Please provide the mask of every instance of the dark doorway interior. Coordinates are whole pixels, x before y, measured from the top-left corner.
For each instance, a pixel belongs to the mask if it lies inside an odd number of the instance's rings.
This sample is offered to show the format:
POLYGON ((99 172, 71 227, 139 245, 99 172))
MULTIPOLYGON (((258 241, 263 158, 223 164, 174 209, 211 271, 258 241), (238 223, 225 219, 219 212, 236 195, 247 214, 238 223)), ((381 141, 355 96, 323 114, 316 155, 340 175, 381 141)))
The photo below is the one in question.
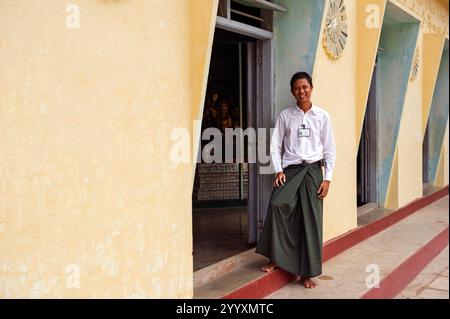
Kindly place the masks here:
MULTIPOLYGON (((202 123, 202 132, 208 128, 216 128, 222 132, 222 163, 207 163, 203 161, 197 164, 195 176, 192 201, 193 205, 193 225, 194 271, 249 249, 249 220, 248 207, 249 177, 247 160, 240 164, 235 157, 234 163, 225 163, 225 140, 224 135, 226 127, 247 129, 249 108, 253 108, 247 104, 249 94, 254 94, 247 89, 250 77, 247 55, 250 45, 255 43, 254 39, 216 28, 213 46, 202 123)), ((211 140, 202 141, 201 140, 201 151, 211 140)), ((244 154, 246 154, 246 146, 244 142, 244 154)))
POLYGON ((359 207, 371 203, 378 203, 377 192, 377 111, 377 101, 376 97, 377 83, 377 72, 376 61, 374 70, 366 108, 357 158, 357 206, 359 207))

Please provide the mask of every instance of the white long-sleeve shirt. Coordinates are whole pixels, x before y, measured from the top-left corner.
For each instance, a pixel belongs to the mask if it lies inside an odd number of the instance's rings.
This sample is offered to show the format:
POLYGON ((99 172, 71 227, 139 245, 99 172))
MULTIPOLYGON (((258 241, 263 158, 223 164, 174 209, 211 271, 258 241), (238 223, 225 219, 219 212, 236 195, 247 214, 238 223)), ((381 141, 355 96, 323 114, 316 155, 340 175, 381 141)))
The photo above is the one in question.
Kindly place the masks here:
POLYGON ((288 166, 294 164, 299 164, 303 162, 312 163, 324 159, 325 165, 324 180, 332 180, 333 173, 336 155, 336 150, 330 117, 326 111, 314 105, 311 109, 305 113, 297 106, 290 107, 282 111, 279 116, 272 136, 270 150, 272 162, 276 173, 281 171, 288 166), (303 129, 301 133, 305 136, 300 137, 299 129, 303 129), (307 132, 309 127, 309 137, 307 132))

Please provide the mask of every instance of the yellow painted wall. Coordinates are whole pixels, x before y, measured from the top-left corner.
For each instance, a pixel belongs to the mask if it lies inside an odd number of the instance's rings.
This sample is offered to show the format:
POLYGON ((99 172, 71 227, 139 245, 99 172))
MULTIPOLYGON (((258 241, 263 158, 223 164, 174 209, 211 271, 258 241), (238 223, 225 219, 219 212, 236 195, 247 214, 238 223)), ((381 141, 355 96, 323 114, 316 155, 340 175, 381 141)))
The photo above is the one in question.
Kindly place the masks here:
POLYGON ((422 83, 423 88, 422 95, 422 142, 425 135, 429 113, 431 108, 433 95, 435 87, 440 64, 445 40, 444 35, 433 33, 425 33, 423 36, 421 65, 422 83))
POLYGON ((206 55, 210 28, 199 27, 200 23, 209 26, 213 9, 198 2, 173 0, 121 1, 76 0, 80 10, 80 29, 68 29, 65 24, 69 1, 44 0, 40 1, 9 0, 0 2, 0 188, 0 298, 33 297, 109 297, 192 298, 192 229, 191 220, 192 164, 174 165, 169 160, 172 129, 178 127, 192 128, 192 102, 201 98, 198 88, 205 86, 195 82, 196 94, 192 94, 193 82, 203 80, 205 63, 196 61, 206 55))
POLYGON ((388 0, 402 8, 406 12, 422 21, 422 29, 424 33, 436 33, 444 35, 447 39, 449 36, 449 0, 388 0))
MULTIPOLYGON (((354 93, 356 89, 356 65, 357 43, 355 35, 357 23, 356 14, 357 10, 356 1, 346 1, 348 30, 350 34, 342 57, 337 60, 330 59, 320 43, 317 50, 313 75, 314 89, 312 99, 314 103, 328 111, 332 121, 337 150, 337 157, 333 179, 328 197, 324 202, 324 242, 356 227, 356 171, 355 167, 356 157, 355 144, 356 146, 355 126, 356 110, 354 93)), ((328 7, 328 1, 326 2, 325 13, 328 7)), ((325 19, 323 19, 322 30, 324 26, 325 19)), ((321 32, 320 42, 321 41, 323 32, 321 32)))
MULTIPOLYGON (((422 135, 422 127, 423 75, 423 59, 421 59, 419 65, 419 70, 415 80, 409 79, 405 99, 398 135, 397 144, 398 167, 397 196, 397 205, 389 208, 395 208, 403 206, 417 198, 422 196, 423 191, 422 176, 422 144, 423 140, 422 135)), ((423 57, 423 34, 421 29, 419 33, 415 52, 419 54, 419 57, 423 57)))
MULTIPOLYGON (((192 22, 191 42, 192 66, 191 80, 192 86, 191 90, 192 94, 192 126, 193 134, 192 147, 194 158, 200 142, 201 132, 201 122, 203 115, 204 100, 206 89, 214 34, 217 9, 219 0, 191 0, 192 4, 191 8, 192 22)), ((194 179, 195 171, 195 164, 192 170, 192 180, 194 179)))
POLYGON ((357 88, 355 93, 356 103, 356 153, 359 145, 366 107, 371 84, 372 77, 381 31, 387 0, 356 0, 357 8, 357 44, 356 67, 356 82, 357 88))

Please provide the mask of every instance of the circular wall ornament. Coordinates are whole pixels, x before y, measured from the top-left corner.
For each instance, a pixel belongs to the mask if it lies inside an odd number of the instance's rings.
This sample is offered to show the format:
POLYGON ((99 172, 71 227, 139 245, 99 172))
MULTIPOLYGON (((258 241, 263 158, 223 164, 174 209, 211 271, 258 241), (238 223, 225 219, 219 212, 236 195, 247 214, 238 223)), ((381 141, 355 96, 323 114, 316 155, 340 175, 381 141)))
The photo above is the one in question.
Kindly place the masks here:
POLYGON ((410 78, 410 80, 414 81, 417 77, 419 69, 420 58, 419 54, 419 50, 417 48, 415 54, 412 68, 410 78))
POLYGON ((326 15, 326 20, 323 39, 323 45, 327 53, 331 58, 336 59, 341 57, 347 41, 348 34, 347 30, 346 13, 346 9, 345 5, 344 0, 330 0, 328 9, 326 15))

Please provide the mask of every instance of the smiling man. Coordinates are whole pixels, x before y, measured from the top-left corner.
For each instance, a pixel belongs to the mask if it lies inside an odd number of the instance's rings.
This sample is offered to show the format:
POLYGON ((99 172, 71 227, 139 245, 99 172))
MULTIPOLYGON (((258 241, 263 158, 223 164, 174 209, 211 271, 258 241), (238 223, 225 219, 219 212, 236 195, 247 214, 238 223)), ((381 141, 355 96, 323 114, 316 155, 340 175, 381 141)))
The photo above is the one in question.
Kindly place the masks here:
POLYGON ((271 141, 271 158, 276 174, 274 182, 274 187, 270 200, 268 212, 262 233, 256 251, 270 259, 269 263, 260 269, 268 273, 279 267, 295 275, 303 284, 307 288, 314 288, 316 285, 312 278, 322 274, 322 249, 323 199, 327 196, 332 177, 336 154, 335 146, 330 117, 326 111, 318 107, 311 102, 311 97, 313 86, 311 77, 306 72, 297 72, 291 79, 291 92, 297 102, 295 106, 283 110, 278 117, 271 141), (325 165, 324 174, 322 169, 325 165))

